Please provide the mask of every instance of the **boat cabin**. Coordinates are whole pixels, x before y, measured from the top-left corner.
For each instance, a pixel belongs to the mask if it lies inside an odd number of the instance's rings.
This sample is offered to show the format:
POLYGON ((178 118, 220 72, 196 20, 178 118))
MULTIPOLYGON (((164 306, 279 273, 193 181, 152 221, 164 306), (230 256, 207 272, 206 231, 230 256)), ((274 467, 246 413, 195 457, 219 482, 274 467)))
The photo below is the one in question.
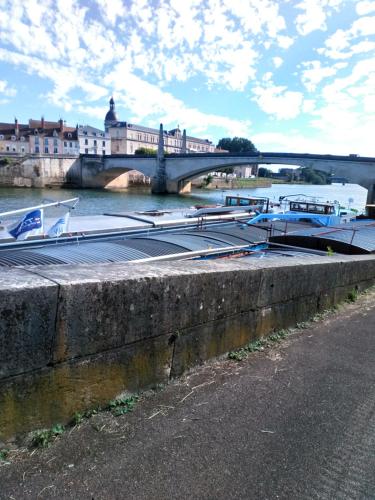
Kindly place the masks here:
POLYGON ((262 212, 268 212, 269 206, 269 198, 264 197, 264 198, 251 197, 233 196, 226 196, 225 201, 225 207, 253 207, 258 210, 262 212))
POLYGON ((313 202, 293 201, 289 201, 289 210, 293 212, 306 212, 315 214, 328 215, 333 215, 337 214, 336 205, 331 203, 319 203, 313 202))

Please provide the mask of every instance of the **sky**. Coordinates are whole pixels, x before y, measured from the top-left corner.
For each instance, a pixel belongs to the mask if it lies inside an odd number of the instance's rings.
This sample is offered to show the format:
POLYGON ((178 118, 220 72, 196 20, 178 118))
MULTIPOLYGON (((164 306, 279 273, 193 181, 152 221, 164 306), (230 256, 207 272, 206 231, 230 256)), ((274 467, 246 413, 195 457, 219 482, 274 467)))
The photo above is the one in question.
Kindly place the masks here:
POLYGON ((57 0, 0 0, 0 122, 12 122, 16 116, 20 123, 41 117, 53 121, 63 118, 69 125, 88 124, 102 128, 110 96, 114 96, 118 119, 156 128, 163 122, 165 129, 186 128, 188 134, 209 139, 216 144, 220 138, 237 136, 249 138, 260 151, 296 152, 375 156, 375 0, 57 0))

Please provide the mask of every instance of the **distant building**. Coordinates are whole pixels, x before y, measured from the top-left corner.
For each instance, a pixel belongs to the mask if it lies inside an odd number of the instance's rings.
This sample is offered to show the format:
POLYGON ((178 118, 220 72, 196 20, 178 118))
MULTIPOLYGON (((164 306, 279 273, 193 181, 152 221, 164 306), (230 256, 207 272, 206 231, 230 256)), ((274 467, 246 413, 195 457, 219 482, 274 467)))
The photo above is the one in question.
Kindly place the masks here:
MULTIPOLYGON (((110 108, 105 117, 104 124, 106 132, 110 135, 111 141, 111 152, 114 154, 134 154, 137 149, 141 148, 145 148, 157 150, 159 139, 159 130, 125 122, 119 121, 115 109, 115 103, 112 96, 109 102, 110 108)), ((178 127, 169 131, 164 131, 164 147, 167 152, 172 153, 181 153, 183 146, 183 135, 178 127)), ((210 140, 186 136, 186 152, 198 153, 215 152, 215 147, 210 140)))
POLYGON ((41 120, 30 119, 28 124, 19 124, 16 118, 15 124, 4 123, 0 123, 0 152, 22 154, 48 154, 53 155, 62 154, 79 155, 79 145, 77 137, 77 130, 73 127, 66 126, 65 122, 61 119, 55 122, 47 121, 42 116, 41 120))
POLYGON ((15 119, 15 124, 0 123, 0 153, 4 153, 25 154, 29 152, 29 146, 27 130, 24 125, 19 125, 17 119, 15 119))
POLYGON ((79 125, 77 131, 78 135, 79 147, 79 152, 82 154, 88 154, 111 155, 111 139, 110 134, 99 129, 86 125, 85 126, 79 125))

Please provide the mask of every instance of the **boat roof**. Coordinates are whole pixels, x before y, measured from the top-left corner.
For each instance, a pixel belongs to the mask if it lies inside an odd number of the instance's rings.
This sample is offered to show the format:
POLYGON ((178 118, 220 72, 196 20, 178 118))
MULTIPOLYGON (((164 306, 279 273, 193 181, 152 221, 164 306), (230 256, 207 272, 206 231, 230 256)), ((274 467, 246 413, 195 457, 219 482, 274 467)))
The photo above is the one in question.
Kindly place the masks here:
MULTIPOLYGON (((73 238, 51 239, 34 242, 25 242, 21 245, 3 245, 0 249, 0 267, 19 267, 40 265, 88 263, 121 262, 140 260, 156 257, 168 256, 187 253, 242 246, 244 247, 266 241, 270 235, 282 234, 286 231, 285 223, 281 221, 250 226, 240 222, 233 222, 209 224, 187 228, 147 231, 137 235, 123 234, 111 234, 98 235, 77 239, 73 238)), ((298 223, 288 223, 288 231, 305 229, 309 225, 298 223)))
POLYGON ((321 228, 310 228, 296 231, 281 235, 282 234, 274 235, 270 238, 270 241, 284 244, 313 249, 325 250, 329 247, 336 252, 346 254, 360 254, 375 253, 375 221, 363 219, 350 223, 321 228))

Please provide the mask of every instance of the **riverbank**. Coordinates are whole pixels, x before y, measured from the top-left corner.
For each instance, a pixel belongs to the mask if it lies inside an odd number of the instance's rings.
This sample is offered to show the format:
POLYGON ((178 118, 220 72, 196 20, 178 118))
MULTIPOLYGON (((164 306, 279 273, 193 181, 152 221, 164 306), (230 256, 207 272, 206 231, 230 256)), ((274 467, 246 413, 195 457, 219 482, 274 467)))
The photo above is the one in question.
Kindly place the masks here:
POLYGON ((202 183, 199 179, 199 182, 194 183, 193 180, 192 184, 195 188, 208 190, 217 189, 225 190, 249 188, 268 188, 272 186, 272 183, 270 179, 262 178, 239 178, 231 179, 219 178, 215 178, 208 184, 202 183))

